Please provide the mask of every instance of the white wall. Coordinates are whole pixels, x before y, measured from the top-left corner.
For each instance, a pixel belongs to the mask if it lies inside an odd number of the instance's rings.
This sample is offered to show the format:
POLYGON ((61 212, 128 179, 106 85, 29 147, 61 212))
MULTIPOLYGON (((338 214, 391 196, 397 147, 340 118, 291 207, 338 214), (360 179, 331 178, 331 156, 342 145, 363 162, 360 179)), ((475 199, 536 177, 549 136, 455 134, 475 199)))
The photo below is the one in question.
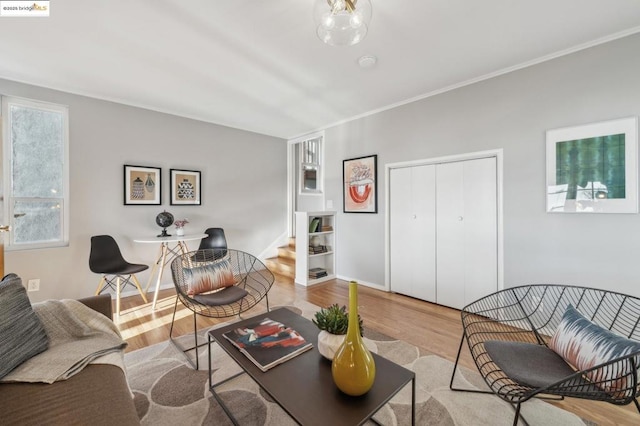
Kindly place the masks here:
MULTIPOLYGON (((188 218, 187 232, 203 232, 206 228, 215 226, 224 227, 229 246, 258 255, 286 231, 286 170, 287 146, 285 140, 113 103, 12 82, 0 79, 0 94, 17 96, 68 105, 70 114, 70 245, 62 248, 6 252, 5 271, 18 273, 24 279, 41 278, 41 291, 28 293, 33 301, 55 298, 76 298, 93 294, 100 276, 89 272, 88 261, 91 235, 104 234, 114 235, 127 261, 151 264, 159 246, 132 243, 131 237, 156 235, 161 229, 155 224, 155 216, 165 208, 177 218, 188 218), (124 164, 162 167, 162 206, 123 206, 123 168, 124 164), (202 206, 169 206, 169 168, 202 171, 202 206)), ((138 275, 142 284, 146 284, 149 271, 138 275)), ((162 283, 171 285, 170 273, 165 273, 162 283)))
POLYGON ((549 214, 545 213, 545 131, 549 129, 640 115, 640 36, 635 35, 518 71, 331 128, 326 130, 326 200, 333 200, 338 211, 342 211, 342 160, 378 153, 378 214, 338 214, 338 275, 377 285, 384 285, 384 225, 385 221, 384 164, 502 148, 504 153, 504 287, 533 283, 563 283, 608 288, 640 297, 640 214, 605 214, 601 215, 549 214))

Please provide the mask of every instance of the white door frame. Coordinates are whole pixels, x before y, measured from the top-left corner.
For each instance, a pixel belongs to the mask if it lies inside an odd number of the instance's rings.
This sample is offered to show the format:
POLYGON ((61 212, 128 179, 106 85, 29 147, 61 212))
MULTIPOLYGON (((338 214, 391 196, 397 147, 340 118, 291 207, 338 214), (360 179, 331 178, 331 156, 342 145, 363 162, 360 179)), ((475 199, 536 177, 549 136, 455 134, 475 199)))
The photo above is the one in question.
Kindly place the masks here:
POLYGON ((288 177, 287 182, 287 233, 289 237, 295 236, 295 202, 297 195, 299 181, 299 177, 296 171, 296 158, 295 153, 296 145, 307 140, 314 139, 320 137, 322 138, 320 160, 322 170, 320 176, 323 182, 319 182, 322 192, 319 196, 322 196, 322 204, 324 207, 324 178, 325 170, 324 159, 325 145, 324 130, 304 135, 288 141, 287 158, 288 177))
POLYGON ((495 149, 484 151, 476 152, 433 158, 386 164, 385 167, 385 204, 386 202, 385 214, 385 291, 390 291, 390 222, 390 173, 392 169, 424 165, 428 165, 461 161, 485 158, 496 158, 497 202, 497 270, 498 290, 504 289, 504 263, 503 218, 503 149, 495 149))

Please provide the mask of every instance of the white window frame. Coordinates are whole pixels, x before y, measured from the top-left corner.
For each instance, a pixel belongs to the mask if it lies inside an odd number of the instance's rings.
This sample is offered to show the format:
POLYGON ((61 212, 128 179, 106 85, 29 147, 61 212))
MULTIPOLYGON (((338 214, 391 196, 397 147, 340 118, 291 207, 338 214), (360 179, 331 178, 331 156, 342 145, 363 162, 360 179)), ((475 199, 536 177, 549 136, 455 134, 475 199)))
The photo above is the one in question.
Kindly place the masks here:
POLYGON ((69 245, 69 225, 70 221, 69 202, 69 110, 67 106, 9 96, 1 96, 2 100, 0 114, 2 121, 2 170, 4 195, 3 211, 5 222, 13 229, 15 225, 15 220, 13 208, 16 200, 28 201, 56 199, 60 204, 61 226, 61 239, 56 241, 33 243, 15 243, 13 232, 9 232, 9 237, 5 243, 5 250, 12 251, 58 247, 65 247, 69 245), (63 192, 60 197, 50 198, 14 197, 12 191, 13 186, 12 159, 12 142, 10 132, 11 126, 10 105, 14 105, 53 112, 61 113, 63 118, 62 128, 63 134, 63 192))
POLYGON ((299 161, 299 194, 304 195, 323 195, 323 160, 322 156, 324 139, 323 135, 316 135, 316 136, 304 139, 298 143, 300 148, 299 152, 300 156, 299 161), (317 142, 317 149, 316 158, 317 162, 313 163, 303 162, 304 156, 303 150, 304 144, 309 142, 317 142), (313 190, 304 188, 304 178, 305 166, 316 170, 316 189, 313 190))

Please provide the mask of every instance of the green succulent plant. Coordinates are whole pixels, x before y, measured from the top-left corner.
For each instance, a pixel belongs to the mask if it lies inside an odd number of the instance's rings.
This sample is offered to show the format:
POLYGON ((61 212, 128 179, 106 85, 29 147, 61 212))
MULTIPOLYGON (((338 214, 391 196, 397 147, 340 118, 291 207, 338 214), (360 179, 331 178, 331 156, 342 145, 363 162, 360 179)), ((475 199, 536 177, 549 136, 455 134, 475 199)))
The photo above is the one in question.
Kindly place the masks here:
MULTIPOLYGON (((326 308, 321 308, 321 310, 315 313, 315 317, 312 321, 320 330, 324 330, 332 334, 342 335, 347 333, 349 318, 348 313, 345 306, 340 307, 338 304, 333 304, 326 308)), ((362 318, 358 315, 360 333, 361 337, 363 333, 363 325, 362 318)))

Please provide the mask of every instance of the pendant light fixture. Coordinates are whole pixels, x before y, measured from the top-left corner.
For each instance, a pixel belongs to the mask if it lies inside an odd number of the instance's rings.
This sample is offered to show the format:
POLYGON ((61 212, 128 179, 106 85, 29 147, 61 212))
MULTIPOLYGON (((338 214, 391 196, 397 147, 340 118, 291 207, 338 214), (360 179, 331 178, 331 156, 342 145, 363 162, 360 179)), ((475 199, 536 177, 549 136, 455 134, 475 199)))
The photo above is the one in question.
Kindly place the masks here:
POLYGON ((315 0, 314 11, 314 17, 317 27, 317 35, 324 43, 334 46, 348 46, 356 44, 363 40, 367 33, 372 14, 372 8, 370 0, 315 0))

